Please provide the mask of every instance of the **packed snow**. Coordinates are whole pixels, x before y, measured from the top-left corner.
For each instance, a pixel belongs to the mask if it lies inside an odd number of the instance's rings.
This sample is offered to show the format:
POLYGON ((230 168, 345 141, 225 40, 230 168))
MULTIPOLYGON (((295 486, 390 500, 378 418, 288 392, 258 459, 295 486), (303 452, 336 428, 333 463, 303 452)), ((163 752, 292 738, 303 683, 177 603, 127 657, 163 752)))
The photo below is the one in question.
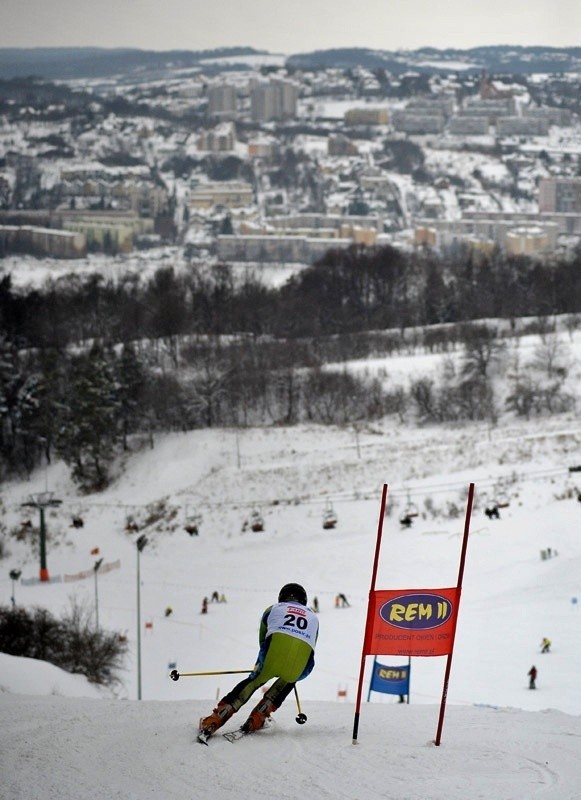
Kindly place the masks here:
MULTIPOLYGON (((290 800, 466 800, 578 800, 581 796, 579 657, 581 650, 581 473, 569 470, 581 464, 581 427, 576 414, 527 422, 505 419, 494 427, 412 427, 391 421, 343 429, 310 427, 201 431, 160 436, 131 455, 107 492, 80 497, 61 463, 37 472, 27 481, 3 486, 3 524, 11 531, 31 515, 22 503, 48 489, 63 504, 47 512, 49 583, 38 584, 38 554, 33 544, 10 539, 0 576, 0 604, 47 608, 60 617, 73 599, 97 610, 101 627, 127 636, 130 651, 118 687, 105 690, 45 663, 0 654, 0 799, 5 800, 124 800, 251 797, 290 800), (376 589, 435 588, 456 585, 468 491, 471 482, 476 488, 457 631, 440 746, 435 746, 446 658, 412 658, 409 705, 392 695, 373 693, 367 702, 372 657, 367 657, 357 746, 352 743, 354 711, 382 488, 389 487, 376 589), (273 717, 272 727, 232 744, 217 734, 206 747, 195 742, 197 722, 242 675, 169 678, 169 672, 249 670, 255 663, 259 617, 287 581, 299 581, 319 603, 320 634, 314 673, 296 687, 307 724, 296 725, 298 706, 292 694, 273 717), (137 566, 139 557, 142 697, 137 700, 137 566), (262 516, 265 530, 253 533, 248 524, 254 511, 262 516), (323 529, 323 516, 331 508, 339 519, 334 529, 323 529), (533 663, 538 669, 537 690, 529 690, 527 674, 533 663), (398 521, 407 510, 417 515, 408 529, 398 521), (149 541, 140 557, 134 542, 143 533, 149 541), (346 593, 350 607, 335 607, 339 592, 346 593), (540 654, 541 638, 552 640, 551 652, 540 654), (498 504, 500 519, 489 518, 484 510, 498 504), (22 569, 22 580, 13 584, 8 571, 22 569), (200 608, 216 592, 226 600, 200 608), (72 516, 82 517, 83 528, 71 527, 72 516), (104 562, 96 578, 92 567, 101 556, 104 562), (130 519, 140 530, 126 530, 130 519)), ((234 730, 258 700, 257 696, 223 728, 234 730)), ((384 665, 406 664, 408 658, 381 656, 384 665)))

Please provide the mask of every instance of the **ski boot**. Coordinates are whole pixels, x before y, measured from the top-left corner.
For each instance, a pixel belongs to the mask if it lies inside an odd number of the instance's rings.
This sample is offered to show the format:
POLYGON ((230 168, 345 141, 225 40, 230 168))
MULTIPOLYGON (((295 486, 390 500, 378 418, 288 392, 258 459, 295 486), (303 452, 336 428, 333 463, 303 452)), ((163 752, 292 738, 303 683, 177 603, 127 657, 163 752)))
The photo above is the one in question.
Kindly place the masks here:
POLYGON ((200 720, 199 729, 199 736, 206 740, 231 717, 235 710, 229 703, 220 702, 214 710, 212 714, 200 720))
POLYGON ((246 733, 250 733, 259 730, 263 727, 270 716, 276 709, 276 707, 272 701, 268 699, 263 699, 253 710, 246 721, 241 727, 241 730, 246 733))

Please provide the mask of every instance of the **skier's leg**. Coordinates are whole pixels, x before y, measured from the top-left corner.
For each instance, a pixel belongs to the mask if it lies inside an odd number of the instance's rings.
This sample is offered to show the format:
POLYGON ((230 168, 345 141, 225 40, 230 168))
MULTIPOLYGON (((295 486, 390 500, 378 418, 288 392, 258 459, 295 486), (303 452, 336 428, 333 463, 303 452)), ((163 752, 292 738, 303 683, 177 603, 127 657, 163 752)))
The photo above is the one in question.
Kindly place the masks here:
POLYGON ((257 673, 253 673, 239 683, 219 701, 216 707, 210 715, 202 719, 200 725, 200 729, 208 734, 212 734, 226 722, 252 695, 257 689, 269 680, 273 676, 261 672, 257 673))
POLYGON ((287 682, 280 678, 278 678, 264 695, 265 699, 271 700, 275 710, 279 708, 287 697, 293 690, 295 686, 295 682, 287 682))
POLYGON ((231 705, 235 712, 249 700, 256 690, 273 677, 271 673, 263 669, 258 672, 254 672, 247 678, 239 682, 229 693, 224 696, 223 701, 231 705))
POLYGON ((248 731, 254 731, 262 728, 266 721, 273 712, 277 710, 287 697, 294 690, 295 683, 286 681, 279 677, 266 692, 260 702, 256 705, 243 725, 242 729, 248 731))
POLYGON ((271 641, 267 640, 264 647, 260 650, 254 670, 244 679, 240 682, 218 702, 217 706, 209 716, 201 720, 200 729, 210 735, 223 725, 252 695, 256 690, 275 675, 265 667, 265 657, 271 641))

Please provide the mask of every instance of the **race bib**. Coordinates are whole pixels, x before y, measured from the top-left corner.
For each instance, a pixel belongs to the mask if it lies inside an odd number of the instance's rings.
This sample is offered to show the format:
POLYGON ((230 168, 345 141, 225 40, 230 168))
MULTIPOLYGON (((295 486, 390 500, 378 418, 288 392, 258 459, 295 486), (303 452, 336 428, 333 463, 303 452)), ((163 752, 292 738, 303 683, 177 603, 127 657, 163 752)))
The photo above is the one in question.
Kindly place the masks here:
POLYGON ((273 606, 269 614, 267 622, 267 636, 277 632, 283 633, 306 641, 314 650, 318 631, 318 616, 307 607, 291 602, 282 602, 273 606))

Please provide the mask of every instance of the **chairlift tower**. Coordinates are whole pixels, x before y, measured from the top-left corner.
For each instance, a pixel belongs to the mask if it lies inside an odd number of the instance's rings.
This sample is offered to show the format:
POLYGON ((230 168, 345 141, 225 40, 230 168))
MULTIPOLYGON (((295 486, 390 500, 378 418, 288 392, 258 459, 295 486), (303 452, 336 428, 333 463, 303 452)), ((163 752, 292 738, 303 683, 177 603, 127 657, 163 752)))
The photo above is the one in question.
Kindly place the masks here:
POLYGON ((13 568, 15 569, 10 570, 9 576, 12 582, 12 592, 11 599, 12 607, 14 608, 16 607, 15 590, 15 586, 16 582, 20 579, 22 573, 20 569, 13 568))
POLYGON ((137 699, 142 700, 142 683, 141 660, 141 611, 140 588, 140 555, 148 542, 147 537, 142 533, 137 539, 135 543, 137 556, 137 674, 138 678, 137 699))
POLYGON ((45 491, 34 495, 30 495, 30 499, 21 505, 24 507, 36 508, 40 513, 40 570, 39 577, 41 582, 49 582, 50 580, 47 564, 46 549, 46 538, 45 509, 61 506, 62 500, 54 498, 54 492, 50 491, 45 491))

